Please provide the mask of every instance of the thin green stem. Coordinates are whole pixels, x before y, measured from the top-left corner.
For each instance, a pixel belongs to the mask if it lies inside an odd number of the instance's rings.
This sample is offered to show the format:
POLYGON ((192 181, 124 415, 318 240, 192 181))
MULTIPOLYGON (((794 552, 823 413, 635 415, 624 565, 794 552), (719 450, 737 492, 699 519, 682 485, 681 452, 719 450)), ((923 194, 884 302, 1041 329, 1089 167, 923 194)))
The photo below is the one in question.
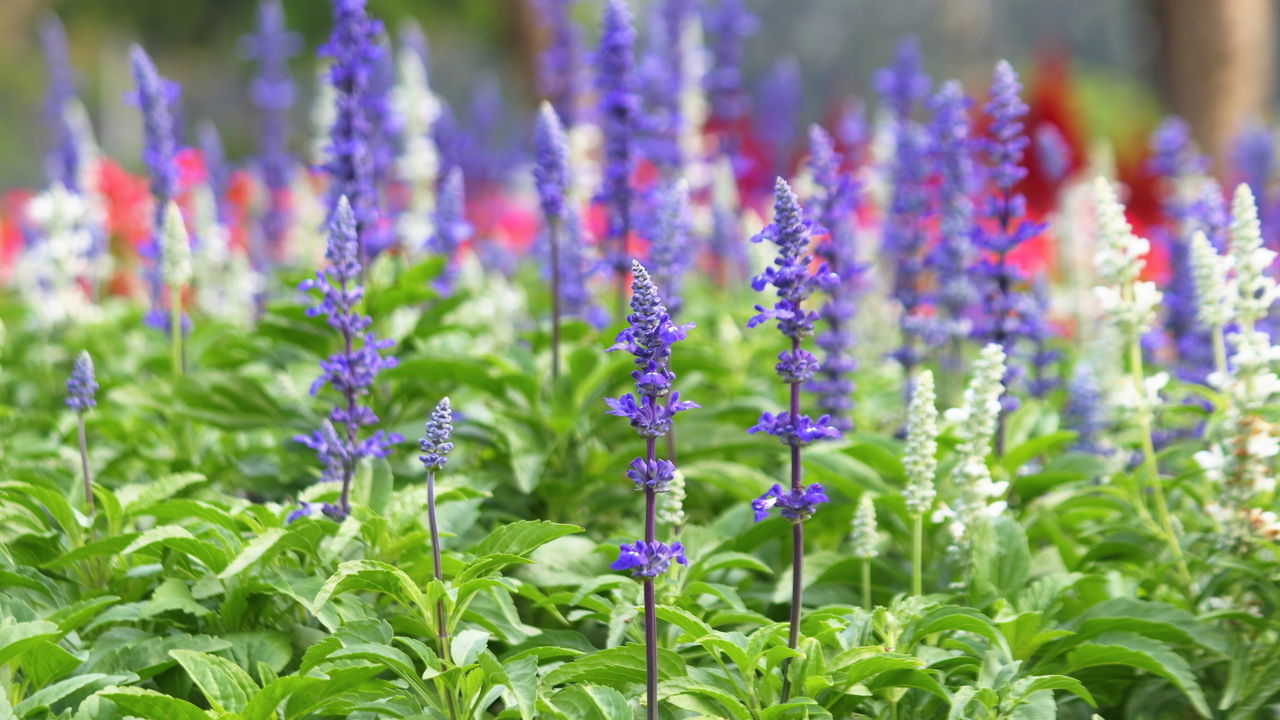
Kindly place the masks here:
POLYGON ((862 559, 861 576, 863 607, 869 610, 872 608, 871 597, 871 561, 869 557, 862 559))
POLYGON ((170 318, 172 371, 174 376, 179 377, 183 375, 182 351, 181 304, 180 300, 181 294, 181 289, 171 285, 169 289, 170 297, 170 318))
POLYGON ((1173 556, 1182 580, 1187 588, 1191 588, 1191 578, 1185 559, 1179 538, 1172 522, 1167 500, 1161 480, 1152 435, 1152 413, 1148 403, 1141 349, 1139 339, 1135 337, 1130 341, 1129 352, 1131 378, 1138 398, 1138 421, 1141 438, 1143 455, 1143 466, 1154 499, 1156 514, 1168 545, 1173 556))
POLYGON ((923 517, 919 515, 913 517, 913 568, 912 589, 913 595, 918 597, 922 595, 923 537, 923 517))

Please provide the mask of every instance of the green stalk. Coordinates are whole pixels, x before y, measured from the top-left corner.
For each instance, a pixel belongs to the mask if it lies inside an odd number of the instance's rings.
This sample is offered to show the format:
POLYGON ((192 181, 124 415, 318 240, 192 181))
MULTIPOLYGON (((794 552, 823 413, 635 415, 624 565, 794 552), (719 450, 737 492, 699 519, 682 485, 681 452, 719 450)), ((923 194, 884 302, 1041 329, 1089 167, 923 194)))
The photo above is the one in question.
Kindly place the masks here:
POLYGON ((181 294, 180 288, 171 285, 169 289, 170 295, 170 317, 172 370, 174 377, 183 376, 182 349, 181 306, 180 300, 181 294))
POLYGON ((1223 330, 1222 326, 1218 326, 1213 328, 1211 332, 1213 347, 1215 370, 1220 376, 1225 376, 1227 369, 1226 351, 1223 330))
POLYGON ((913 595, 918 597, 922 595, 923 535, 923 517, 918 515, 913 518, 913 572, 912 589, 913 595))
POLYGON ((1157 516, 1181 577, 1187 588, 1191 587, 1191 578, 1177 533, 1172 522, 1167 500, 1160 477, 1152 435, 1152 414, 1146 398, 1145 378, 1139 337, 1134 336, 1130 343, 1129 349, 1131 378, 1139 399, 1138 422, 1142 441, 1143 463, 1154 501, 1157 516))
POLYGON ((871 587, 870 558, 864 558, 862 562, 861 572, 861 576, 863 603, 864 608, 869 610, 872 608, 871 597, 871 587))

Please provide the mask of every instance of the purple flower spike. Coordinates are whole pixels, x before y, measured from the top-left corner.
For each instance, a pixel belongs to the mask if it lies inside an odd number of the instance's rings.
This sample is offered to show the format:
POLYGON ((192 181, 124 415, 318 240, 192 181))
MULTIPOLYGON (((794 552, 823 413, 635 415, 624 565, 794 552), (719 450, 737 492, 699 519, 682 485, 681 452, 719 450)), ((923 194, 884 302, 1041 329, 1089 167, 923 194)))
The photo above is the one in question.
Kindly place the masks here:
POLYGON ((578 0, 536 0, 535 5, 539 18, 547 31, 548 43, 541 54, 538 74, 539 86, 543 95, 551 102, 559 116, 568 127, 577 122, 580 99, 585 93, 585 82, 583 62, 584 51, 580 31, 571 17, 573 6, 578 0))
POLYGON ((685 180, 681 179, 660 190, 658 199, 655 226, 650 234, 650 264, 657 282, 664 288, 667 306, 671 315, 678 315, 682 305, 681 293, 687 267, 694 255, 690 242, 689 189, 685 180))
POLYGON ((710 106, 710 120, 725 126, 730 126, 747 114, 749 102, 743 90, 742 69, 742 48, 744 39, 758 31, 759 20, 747 10, 742 0, 720 0, 715 6, 704 11, 704 24, 711 48, 711 66, 704 76, 704 85, 710 106))
POLYGON ((749 434, 763 432, 777 437, 784 445, 801 447, 823 439, 838 439, 842 437, 841 431, 829 424, 830 416, 820 416, 816 421, 804 415, 799 415, 797 421, 793 422, 790 414, 785 412, 774 415, 765 411, 756 424, 747 430, 749 434))
POLYGON ((618 558, 609 566, 615 570, 631 570, 633 577, 643 578, 651 580, 667 572, 672 561, 687 566, 687 561, 682 544, 678 541, 669 546, 659 541, 647 542, 640 540, 631 545, 621 544, 618 558))
POLYGON ((328 203, 331 223, 341 197, 346 197, 354 219, 359 261, 363 264, 374 253, 379 216, 374 149, 370 144, 379 128, 374 124, 381 119, 378 97, 374 89, 375 76, 385 53, 379 41, 383 33, 382 23, 367 16, 364 0, 333 0, 333 29, 328 41, 321 49, 322 55, 331 58, 330 81, 335 92, 337 112, 331 129, 325 169, 330 178, 328 203))
POLYGON ((809 243, 811 236, 825 233, 823 229, 804 217, 799 201, 785 180, 779 177, 775 183, 775 220, 752 238, 752 242, 771 241, 777 246, 779 252, 773 266, 753 278, 752 286, 758 293, 769 286, 775 287, 778 300, 770 310, 759 305, 755 306, 757 313, 748 323, 748 328, 773 320, 782 334, 797 341, 812 336, 818 313, 802 308, 803 302, 816 290, 830 287, 840 279, 830 271, 826 263, 821 264, 816 272, 811 274, 808 269, 812 258, 809 254, 809 243))
POLYGON ((569 183, 568 148, 563 126, 553 106, 549 103, 544 103, 540 110, 534 133, 534 180, 544 215, 549 219, 561 219, 564 213, 564 199, 569 183))
POLYGON ((51 12, 42 19, 39 31, 46 67, 45 121, 50 141, 46 152, 45 161, 46 174, 50 183, 60 183, 70 191, 78 191, 81 158, 74 131, 66 120, 66 107, 75 98, 74 75, 69 59, 67 40, 64 28, 57 15, 51 12))
POLYGON ((441 469, 446 465, 448 453, 455 447, 451 440, 453 428, 452 423, 453 415, 449 398, 445 397, 437 405, 426 424, 424 435, 419 442, 420 452, 425 453, 418 458, 429 471, 441 469))
POLYGON ((596 84, 600 99, 598 108, 602 126, 604 150, 603 184, 598 198, 607 208, 607 236, 611 241, 612 257, 607 259, 615 271, 621 275, 626 272, 627 237, 631 230, 631 213, 632 191, 630 178, 633 166, 634 138, 638 100, 635 89, 633 48, 635 35, 631 14, 625 0, 607 0, 604 11, 601 36, 595 60, 598 71, 596 84))
MULTIPOLYGON (((938 328, 934 335, 943 340, 967 337, 970 330, 970 317, 978 298, 978 290, 969 271, 977 256, 972 241, 975 229, 971 197, 974 185, 973 158, 974 142, 971 136, 968 109, 970 103, 958 81, 947 81, 929 101, 933 114, 929 129, 932 141, 931 159, 939 177, 936 191, 939 216, 938 242, 926 257, 926 262, 939 280, 935 302, 940 311, 937 318, 938 328)), ((959 359, 948 353, 946 360, 953 369, 959 365, 959 359)))
POLYGON ((783 518, 793 523, 800 523, 813 516, 818 505, 829 501, 821 485, 815 483, 802 490, 797 489, 785 490, 779 485, 775 484, 764 494, 751 503, 755 521, 760 522, 768 517, 770 510, 777 508, 783 518))
POLYGON ((311 316, 325 315, 329 325, 338 331, 343 341, 343 349, 319 363, 323 372, 312 384, 311 391, 314 396, 327 384, 342 397, 342 402, 332 410, 322 427, 311 435, 295 438, 315 451, 324 466, 324 480, 341 480, 343 486, 339 509, 345 514, 350 512, 349 489, 355 464, 363 457, 386 457, 392 445, 404 439, 398 435, 378 431, 360 441, 357 436, 360 428, 375 425, 379 420, 371 408, 360 404, 361 398, 369 393, 378 371, 397 366, 397 359, 380 353, 393 344, 379 339, 369 329, 371 318, 359 313, 357 307, 363 296, 363 289, 359 283, 361 270, 355 216, 345 197, 340 197, 331 224, 326 256, 330 267, 301 285, 302 290, 320 290, 321 302, 307 311, 311 316), (341 425, 344 431, 340 435, 333 425, 341 425))
POLYGON ((807 383, 805 389, 815 393, 817 407, 831 415, 833 425, 844 431, 852 428, 851 412, 855 387, 852 374, 857 365, 852 353, 855 343, 852 322, 857 310, 856 301, 862 290, 865 267, 858 262, 854 231, 851 219, 857 204, 859 186, 842 168, 843 157, 835 151, 833 139, 820 126, 810 127, 808 164, 814 181, 815 194, 809 201, 810 214, 828 231, 828 238, 814 251, 839 277, 839 282, 828 288, 829 300, 817 311, 824 329, 815 336, 815 344, 825 352, 815 378, 807 383))
MULTIPOLYGON (((295 90, 288 66, 289 60, 301 48, 301 39, 294 33, 287 30, 281 0, 260 0, 255 33, 242 39, 245 52, 257 64, 257 72, 250 84, 250 101, 257 110, 258 148, 256 163, 261 180, 267 191, 266 206, 262 219, 262 235, 272 253, 280 253, 291 222, 291 215, 287 196, 294 168, 294 160, 288 149, 289 110, 295 101, 295 90)), ((264 254, 260 247, 258 255, 264 254)))
POLYGON ((473 226, 466 219, 465 190, 462 167, 454 166, 447 173, 441 183, 437 198, 434 221, 434 232, 428 242, 428 250, 444 257, 446 261, 445 271, 436 282, 437 288, 446 295, 452 291, 453 280, 457 270, 458 254, 461 244, 472 236, 473 226))
POLYGON ((1040 167, 1049 181, 1056 184, 1062 181, 1071 170, 1071 149, 1066 139, 1056 125, 1048 123, 1042 123, 1035 129, 1035 140, 1036 156, 1040 167))
POLYGON ((674 477, 675 469, 674 464, 668 460, 648 460, 638 457, 631 462, 630 467, 626 474, 627 478, 633 481, 637 490, 651 489, 655 492, 665 492, 674 477))
POLYGON ((788 55, 778 60, 761 81, 757 111, 759 136, 770 140, 774 155, 774 170, 778 173, 786 173, 796 131, 797 120, 803 101, 802 73, 798 60, 793 56, 788 55))
POLYGON ((82 351, 76 358, 71 372, 66 383, 67 396, 66 405, 78 413, 83 413, 96 406, 95 394, 99 387, 95 379, 94 367, 91 356, 86 351, 82 351))

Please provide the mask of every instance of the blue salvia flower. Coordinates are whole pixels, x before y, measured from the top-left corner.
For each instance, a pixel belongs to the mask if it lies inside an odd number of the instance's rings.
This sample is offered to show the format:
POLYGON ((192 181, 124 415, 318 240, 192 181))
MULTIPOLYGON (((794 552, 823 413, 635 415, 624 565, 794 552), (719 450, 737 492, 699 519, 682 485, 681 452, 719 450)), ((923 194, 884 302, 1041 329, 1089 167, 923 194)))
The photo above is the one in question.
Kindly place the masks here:
POLYGON ((604 162, 602 184, 599 200, 605 204, 607 211, 607 237, 610 241, 608 261, 619 276, 619 282, 625 283, 625 265, 628 237, 631 230, 632 190, 630 179, 633 165, 634 137, 638 101, 635 90, 633 48, 635 37, 631 14, 625 0, 607 0, 602 21, 602 31, 595 59, 597 69, 596 86, 599 96, 599 112, 603 135, 604 162))
MULTIPOLYGON (((974 328, 975 337, 999 344, 1010 360, 1006 366, 1005 387, 1011 387, 1020 374, 1012 360, 1016 345, 1035 331, 1035 324, 1041 320, 1029 311, 1033 306, 1020 288, 1026 281, 1006 259, 1009 253, 1042 231, 1044 225, 1026 220, 1026 198, 1014 188, 1027 174, 1022 160, 1029 141, 1024 131, 1023 119, 1029 110, 1020 97, 1021 84, 1012 67, 1004 60, 996 64, 992 78, 989 101, 983 108, 990 120, 990 137, 985 144, 984 156, 992 188, 982 208, 982 214, 989 222, 989 227, 977 235, 978 246, 989 254, 979 267, 987 282, 982 292, 982 312, 974 328)), ((1017 403, 1013 395, 1006 394, 1002 401, 1006 410, 1013 410, 1017 403)))
POLYGON ((1181 119, 1170 115, 1159 124, 1149 140, 1152 154, 1147 167, 1161 182, 1161 208, 1169 223, 1157 233, 1157 238, 1163 240, 1168 250, 1170 277, 1163 291, 1163 327, 1176 350, 1175 371, 1179 377, 1192 382, 1201 382, 1213 368, 1212 344, 1207 331, 1198 321, 1193 269, 1190 260, 1190 238, 1193 231, 1195 196, 1188 191, 1195 179, 1208 171, 1208 159, 1199 153, 1190 135, 1190 127, 1181 119))
POLYGON ((812 513, 813 505, 826 500, 820 485, 802 488, 799 479, 798 448, 820 439, 841 437, 840 431, 829 424, 829 416, 823 415, 815 421, 799 412, 799 386, 812 378, 819 365, 817 358, 801 347, 801 341, 813 335, 817 313, 804 307, 805 302, 815 290, 831 288, 839 279, 824 262, 814 273, 809 270, 812 259, 809 250, 810 236, 824 232, 805 218, 800 203, 786 181, 779 177, 775 184, 774 220, 751 240, 757 242, 768 239, 778 247, 778 255, 772 266, 753 279, 752 286, 758 293, 772 286, 778 299, 770 310, 756 305, 757 314, 748 321, 748 328, 773 320, 781 333, 790 340, 790 349, 779 354, 776 372, 790 387, 790 410, 776 415, 765 412, 748 433, 766 432, 793 448, 791 489, 783 502, 780 488, 774 487, 757 501, 771 507, 778 503, 789 512, 788 519, 799 522, 812 513))
POLYGON ((744 40, 758 31, 759 23, 756 17, 748 11, 742 0, 719 0, 715 7, 705 7, 703 23, 711 49, 710 67, 704 75, 703 83, 709 104, 709 123, 716 124, 726 127, 731 126, 747 114, 749 103, 744 91, 741 66, 744 40))
POLYGON ((71 372, 66 383, 67 396, 66 405, 77 413, 83 413, 96 406, 96 392, 99 387, 95 378, 94 366, 90 355, 86 351, 82 351, 76 358, 71 372))
POLYGON ((621 544, 618 558, 609 567, 615 570, 630 570, 633 576, 650 580, 667 572, 673 560, 681 565, 688 565, 682 543, 677 541, 669 546, 659 541, 647 542, 639 540, 632 544, 621 544))
POLYGON ((626 475, 645 496, 644 537, 634 543, 620 545, 618 557, 610 568, 629 571, 644 582, 644 629, 646 649, 646 684, 648 708, 655 718, 658 705, 656 656, 657 640, 656 606, 653 580, 668 570, 672 560, 687 566, 683 545, 678 542, 668 545, 657 540, 655 536, 657 493, 666 492, 675 474, 673 463, 656 457, 656 440, 671 433, 671 420, 678 412, 698 407, 695 403, 681 400, 672 386, 675 376, 670 367, 671 346, 684 337, 693 324, 677 325, 673 323, 649 274, 639 262, 632 260, 632 312, 628 317, 628 324, 608 351, 625 350, 632 355, 636 369, 630 374, 635 381, 636 394, 628 393, 618 398, 605 398, 610 414, 628 418, 632 427, 645 441, 645 455, 633 460, 626 475))
POLYGON ((802 74, 798 60, 789 54, 775 62, 761 81, 757 109, 757 125, 760 136, 767 139, 774 154, 774 172, 785 173, 792 150, 803 99, 802 74))
POLYGON ((229 171, 221 137, 216 127, 209 121, 201 123, 197 131, 197 140, 200 148, 209 187, 214 197, 216 217, 220 224, 229 225, 227 189, 229 185, 229 171))
POLYGON ((397 359, 380 353, 394 344, 379 339, 369 329, 372 319, 360 313, 357 307, 364 295, 360 280, 361 268, 354 212, 345 197, 340 197, 331 224, 326 256, 329 267, 301 285, 303 291, 320 290, 321 302, 307 311, 310 316, 323 315, 342 338, 344 348, 321 362, 322 374, 312 383, 311 392, 314 396, 327 384, 341 396, 342 402, 328 414, 328 421, 343 428, 342 434, 325 427, 309 436, 295 438, 315 451, 325 466, 323 479, 342 481, 342 492, 337 512, 343 517, 350 511, 349 492, 355 465, 363 457, 386 457, 390 445, 401 440, 400 436, 380 430, 362 439, 358 437, 360 428, 374 425, 379 421, 372 409, 360 402, 368 394, 378 371, 397 366, 397 359))
POLYGON ((585 79, 583 63, 584 51, 580 31, 572 18, 572 9, 578 0, 535 0, 535 7, 548 36, 548 42, 540 57, 538 76, 539 88, 542 94, 552 105, 565 125, 571 127, 577 122, 581 99, 585 93, 585 79))
POLYGON ((426 424, 423 437, 419 441, 419 448, 422 453, 418 458, 428 470, 438 470, 443 468, 454 445, 451 439, 453 430, 452 421, 452 410, 449 398, 445 397, 436 406, 426 424))
MULTIPOLYGON (((588 248, 584 238, 579 213, 575 208, 566 206, 559 230, 560 289, 561 311, 566 315, 582 318, 597 329, 604 327, 608 321, 607 312, 596 303, 588 285, 599 269, 599 263, 587 254, 588 248)), ((547 233, 539 233, 536 250, 543 260, 543 278, 550 278, 550 254, 547 233)))
POLYGON ((668 435, 672 419, 678 412, 698 407, 695 403, 680 400, 678 392, 671 389, 675 376, 670 367, 671 345, 684 338, 693 324, 674 324, 647 270, 637 261, 632 261, 632 313, 628 316, 629 326, 620 332, 609 351, 624 350, 633 355, 636 368, 631 374, 639 396, 629 393, 616 398, 605 398, 610 414, 627 418, 638 434, 647 439, 655 439, 668 435))
POLYGON ((1262 198, 1266 196, 1270 178, 1275 168, 1276 158, 1275 136, 1267 126, 1261 123, 1254 122, 1247 125, 1236 137, 1232 149, 1232 160, 1236 170, 1243 182, 1249 185, 1257 197, 1262 198))
POLYGON ((1059 380, 1050 373, 1060 356, 1060 352, 1048 344, 1053 336, 1051 325, 1044 319, 1048 316, 1050 307, 1049 281, 1042 272, 1032 281, 1031 292, 1027 300, 1030 305, 1027 324, 1027 339, 1031 349, 1031 372, 1027 384, 1027 391, 1032 397, 1043 398, 1059 386, 1059 380))
POLYGON ((329 78, 335 93, 336 115, 330 131, 330 142, 324 167, 330 178, 328 193, 329 217, 331 224, 341 197, 347 197, 355 224, 358 261, 362 264, 373 255, 380 212, 375 177, 374 150, 370 143, 377 129, 374 124, 377 117, 376 100, 370 88, 385 51, 378 42, 383 32, 382 23, 367 16, 364 0, 333 0, 333 29, 327 42, 319 51, 331 60, 329 78))
POLYGON ((666 177, 678 172, 683 162, 680 141, 683 128, 682 98, 687 62, 682 40, 683 31, 692 10, 688 0, 662 0, 649 5, 649 29, 646 46, 638 68, 638 77, 644 101, 644 111, 639 123, 641 132, 640 145, 645 157, 666 177))
POLYGON ((938 241, 927 255, 927 263, 937 278, 935 304, 938 310, 939 336, 953 342, 944 358, 949 370, 958 370, 959 350, 954 341, 967 336, 970 330, 971 316, 979 294, 969 270, 977 257, 973 242, 975 229, 971 196, 974 189, 973 154, 974 146, 968 114, 969 101, 958 81, 947 81, 929 101, 932 116, 929 128, 932 143, 930 157, 937 174, 938 241))
POLYGON ((891 295, 901 308, 899 322, 903 343, 891 354, 902 366, 909 378, 921 359, 916 341, 923 332, 923 320, 916 315, 923 300, 920 277, 924 267, 922 254, 925 238, 921 228, 929 207, 925 189, 928 173, 926 155, 928 147, 926 132, 912 119, 916 106, 928 93, 930 80, 922 71, 918 44, 912 36, 899 40, 893 64, 874 73, 873 84, 891 115, 894 152, 889 171, 891 194, 882 232, 884 253, 888 256, 893 272, 891 295))
MULTIPOLYGON (((384 30, 378 34, 376 41, 380 50, 373 66, 367 99, 368 116, 372 132, 370 143, 372 158, 374 185, 380 192, 388 184, 397 156, 397 147, 401 133, 401 124, 399 114, 393 111, 391 97, 396 84, 397 74, 389 37, 384 30)), ((381 237, 379 242, 386 243, 386 237, 381 237)), ((385 243, 378 250, 386 249, 385 243)))
POLYGON ((558 220, 563 217, 565 196, 569 185, 568 148, 563 126, 552 104, 544 102, 538 115, 534 133, 534 165, 533 174, 536 188, 543 212, 548 220, 558 220))
POLYGON ((1071 169, 1072 158, 1071 149, 1066 139, 1056 125, 1049 123, 1041 123, 1035 129, 1035 141, 1036 159, 1047 180, 1055 185, 1065 179, 1071 169))
POLYGON ((1072 448, 1081 452, 1096 454, 1105 454, 1106 450, 1103 444, 1103 436, 1108 427, 1105 401, 1092 366, 1086 362, 1077 362, 1067 386, 1067 398, 1063 413, 1064 426, 1076 432, 1077 436, 1072 448))
POLYGON ((80 165, 80 152, 74 130, 67 121, 66 108, 75 98, 74 76, 68 55, 67 39, 63 25, 56 14, 50 12, 42 20, 39 30, 40 39, 45 58, 46 72, 45 113, 44 120, 49 136, 49 143, 45 157, 46 174, 50 184, 59 183, 72 192, 79 191, 80 165))
POLYGON ((814 251, 840 279, 829 290, 829 297, 818 312, 824 328, 815 336, 815 344, 825 352, 816 375, 806 386, 806 390, 815 393, 818 408, 830 416, 832 426, 844 431, 852 429, 852 419, 855 360, 852 353, 855 342, 852 324, 857 309, 855 301, 862 290, 864 267, 859 263, 851 217, 855 210, 860 187, 842 168, 843 157, 836 152, 832 138, 817 124, 809 129, 809 152, 808 163, 814 186, 814 194, 809 201, 809 212, 818 224, 827 229, 828 239, 814 251))
POLYGON ((262 236, 272 253, 280 253, 291 223, 288 195, 294 169, 294 159, 289 150, 289 111, 295 100, 295 87, 288 68, 289 59, 302 47, 298 35, 287 30, 281 0, 260 0, 255 32, 242 40, 246 51, 256 64, 256 73, 251 81, 249 91, 250 102, 257 109, 257 145, 256 166, 267 195, 266 206, 262 216, 262 236))
POLYGON ((651 234, 650 253, 650 263, 656 283, 664 288, 667 308, 672 316, 678 315, 683 304, 681 294, 688 265, 694 254, 689 236, 691 221, 689 214, 689 189, 686 180, 680 179, 662 189, 659 195, 655 226, 651 234))
POLYGON ((429 250, 444 257, 446 261, 446 268, 436 282, 436 287, 446 294, 451 293, 453 280, 457 270, 458 252, 463 242, 470 238, 473 231, 471 224, 466 220, 465 191, 462 167, 453 166, 445 176, 438 191, 434 216, 433 233, 427 244, 429 250))

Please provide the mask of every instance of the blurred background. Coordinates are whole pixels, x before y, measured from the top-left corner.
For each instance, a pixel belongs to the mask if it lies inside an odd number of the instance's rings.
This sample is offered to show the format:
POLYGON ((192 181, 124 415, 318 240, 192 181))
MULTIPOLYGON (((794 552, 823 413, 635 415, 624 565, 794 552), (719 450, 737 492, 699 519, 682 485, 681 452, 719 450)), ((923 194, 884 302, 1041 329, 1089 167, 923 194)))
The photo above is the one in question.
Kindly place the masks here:
MULTIPOLYGON (((762 29, 747 41, 747 85, 756 90, 778 59, 793 55, 799 62, 803 102, 800 122, 827 120, 849 96, 870 96, 871 73, 889 62, 898 36, 912 33, 920 39, 928 72, 938 79, 956 77, 972 90, 985 87, 993 61, 1006 56, 1029 80, 1030 91, 1044 96, 1082 135, 1111 138, 1120 158, 1145 152, 1146 136, 1162 113, 1175 112, 1187 118, 1200 145, 1220 164, 1235 133, 1249 122, 1270 119, 1275 86, 1274 24, 1280 0, 747 0, 762 29)), ((45 139, 40 119, 45 73, 36 32, 43 15, 54 10, 66 25, 80 92, 92 115, 104 150, 132 169, 140 168, 141 123, 122 98, 131 85, 126 50, 133 41, 144 43, 162 72, 182 85, 184 140, 189 143, 195 122, 208 118, 222 131, 230 158, 244 157, 251 149, 251 108, 246 93, 250 71, 241 38, 252 29, 256 2, 247 0, 0 0, 0 188, 40 185, 43 175, 40 158, 45 139)), ((523 144, 536 95, 536 55, 543 40, 530 0, 369 0, 369 9, 393 30, 409 17, 421 23, 431 46, 432 83, 465 122, 471 112, 492 111, 500 97, 499 128, 515 144, 523 144)), ((322 0, 284 0, 288 21, 306 46, 292 64, 300 95, 293 127, 305 127, 316 75, 315 49, 329 31, 330 4, 322 0)), ((576 11, 589 45, 594 41, 601 3, 581 0, 576 11)), ((296 151, 305 157, 306 136, 295 132, 296 151)))

